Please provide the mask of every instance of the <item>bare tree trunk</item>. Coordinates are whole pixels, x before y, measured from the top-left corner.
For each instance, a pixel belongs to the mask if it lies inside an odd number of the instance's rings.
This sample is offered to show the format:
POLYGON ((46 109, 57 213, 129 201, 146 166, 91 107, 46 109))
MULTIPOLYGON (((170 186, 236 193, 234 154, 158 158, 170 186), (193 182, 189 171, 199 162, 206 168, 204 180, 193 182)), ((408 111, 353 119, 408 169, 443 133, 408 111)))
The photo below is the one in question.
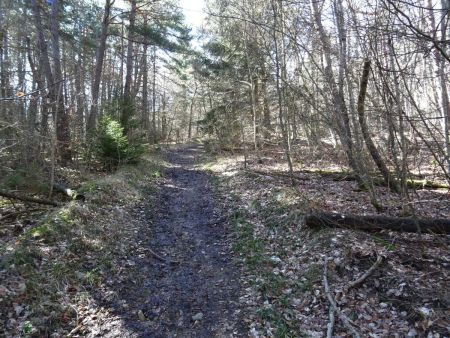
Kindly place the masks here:
POLYGON ((125 83, 123 97, 121 117, 121 122, 124 129, 124 134, 127 134, 129 129, 129 121, 132 116, 133 110, 133 105, 131 92, 133 69, 133 48, 134 28, 135 24, 136 14, 137 7, 136 0, 131 0, 131 9, 129 19, 128 43, 127 47, 126 70, 125 83))
MULTIPOLYGON (((18 83, 20 91, 25 92, 26 90, 25 76, 26 72, 26 43, 25 39, 21 33, 19 42, 21 50, 19 55, 18 64, 18 83)), ((19 102, 20 121, 22 125, 26 125, 26 101, 19 102)))
MULTIPOLYGON (((11 62, 9 54, 9 48, 10 36, 8 30, 6 17, 8 14, 2 3, 0 3, 0 75, 0 98, 9 98, 13 96, 12 90, 10 73, 11 69, 11 62)), ((0 103, 0 117, 8 123, 13 124, 15 121, 13 111, 13 104, 8 100, 2 100, 0 103)), ((2 128, 0 136, 1 140, 8 144, 12 142, 13 137, 10 133, 12 130, 8 128, 4 129, 2 128)))
POLYGON ((40 8, 37 0, 31 0, 32 8, 35 20, 35 24, 37 32, 38 47, 40 52, 40 63, 42 64, 47 83, 48 86, 51 86, 54 82, 53 75, 51 69, 48 52, 48 48, 45 36, 44 35, 44 30, 41 17, 40 8))
POLYGON ((64 96, 64 81, 61 64, 61 57, 59 36, 60 4, 60 0, 54 0, 51 13, 51 28, 53 59, 54 80, 57 84, 55 82, 54 89, 55 107, 57 112, 56 116, 57 138, 57 147, 63 163, 66 163, 72 159, 70 144, 70 137, 69 116, 65 109, 64 96))
MULTIPOLYGON (((435 52, 435 58, 438 70, 438 74, 441 93, 442 116, 443 116, 444 123, 443 127, 447 168, 448 172, 450 172, 450 136, 449 132, 450 118, 450 102, 447 84, 447 80, 446 76, 447 72, 447 63, 442 54, 437 49, 435 52)), ((442 20, 440 20, 440 28, 441 40, 445 41, 447 37, 446 24, 445 16, 450 9, 450 3, 446 0, 441 0, 442 14, 442 20)), ((428 5, 430 9, 430 14, 433 31, 437 32, 436 22, 434 14, 432 1, 428 0, 428 5)))
MULTIPOLYGON (((144 75, 144 64, 148 61, 146 60, 147 56, 147 52, 148 44, 144 43, 142 55, 141 60, 139 63, 136 56, 135 64, 135 68, 134 75, 135 77, 131 93, 132 100, 135 101, 137 94, 138 94, 141 87, 141 83, 144 75)), ((136 51, 137 55, 139 51, 136 51)))
MULTIPOLYGON (((440 53, 439 76, 442 94, 442 104, 444 116, 444 125, 445 145, 447 160, 447 169, 450 173, 450 102, 447 84, 446 77, 448 67, 448 63, 446 63, 444 57, 440 53)), ((444 20, 444 16, 450 12, 450 1, 446 0, 441 0, 442 12, 443 17, 442 21, 441 26, 441 40, 444 41, 447 39, 447 30, 446 30, 448 23, 448 16, 446 21, 444 20)), ((448 52, 448 46, 445 51, 448 52)))
MULTIPOLYGON (((263 115, 263 133, 264 141, 268 141, 270 139, 272 127, 271 124, 271 117, 268 97, 267 84, 267 75, 264 67, 263 69, 262 67, 262 74, 261 87, 262 97, 263 103, 262 101, 263 115)), ((264 61, 263 64, 264 66, 264 61)))
MULTIPOLYGON (((1 13, 0 14, 0 77, 0 97, 4 98, 8 98, 12 97, 13 93, 11 83, 11 64, 9 47, 10 43, 10 36, 8 31, 7 22, 6 18, 4 17, 3 8, 0 8, 1 13)), ((8 101, 3 101, 0 107, 0 112, 1 116, 10 118, 13 123, 11 113, 12 115, 12 108, 8 101)))
POLYGON ((161 138, 162 140, 166 140, 167 136, 167 116, 166 107, 167 103, 166 96, 166 92, 164 91, 162 95, 161 110, 161 138))
POLYGON ((275 61, 276 73, 276 85, 278 97, 278 114, 283 141, 284 149, 288 165, 289 173, 291 177, 292 184, 294 184, 293 177, 293 169, 289 146, 289 138, 288 131, 285 124, 284 119, 285 116, 283 106, 285 104, 281 84, 283 73, 282 69, 285 67, 282 65, 280 66, 280 54, 285 51, 279 51, 277 34, 278 28, 277 26, 278 22, 278 5, 277 0, 271 0, 271 4, 273 13, 273 20, 274 20, 272 33, 274 42, 275 61))
POLYGON ((254 76, 252 80, 253 80, 253 92, 252 92, 254 108, 254 119, 253 123, 254 133, 254 140, 255 148, 256 150, 260 148, 261 144, 261 111, 260 98, 261 94, 260 89, 260 80, 258 76, 254 76))
MULTIPOLYGON (((329 38, 323 26, 321 16, 318 5, 318 1, 314 0, 311 0, 311 7, 315 24, 317 29, 322 46, 324 55, 325 67, 324 66, 325 79, 331 91, 333 103, 333 110, 336 122, 337 130, 341 143, 345 152, 350 166, 358 173, 358 167, 355 162, 353 151, 353 146, 350 126, 348 113, 342 91, 339 90, 339 86, 336 84, 332 66, 331 55, 331 46, 329 38)), ((341 73, 342 63, 340 63, 340 75, 341 73)))
MULTIPOLYGON (((41 104, 41 134, 45 136, 47 133, 48 104, 46 99, 45 90, 45 77, 42 73, 42 66, 37 66, 32 54, 31 43, 30 39, 27 36, 26 40, 27 52, 27 57, 30 69, 32 73, 33 81, 36 85, 36 90, 40 93, 32 97, 30 101, 28 116, 28 128, 30 133, 33 133, 36 126, 37 120, 39 98, 39 94, 44 97, 41 104)), ((42 59, 40 56, 36 59, 42 59)))
MULTIPOLYGON (((80 37, 80 42, 78 46, 77 60, 75 68, 75 84, 74 82, 75 90, 76 114, 76 123, 75 127, 77 136, 79 141, 83 141, 85 136, 84 103, 85 98, 84 95, 84 86, 82 86, 84 73, 83 70, 83 52, 82 43, 83 37, 80 37)), ((81 33, 82 31, 82 26, 80 21, 78 27, 81 33)))
POLYGON ((118 53, 118 55, 120 59, 119 81, 119 83, 120 95, 123 96, 123 84, 124 64, 124 59, 123 55, 125 54, 125 50, 124 27, 124 20, 122 16, 121 27, 121 44, 120 53, 118 53))
POLYGON ((192 130, 193 116, 193 112, 195 100, 197 92, 197 83, 194 77, 194 90, 193 95, 191 99, 190 106, 189 114, 188 131, 188 139, 190 140, 192 136, 192 130))
MULTIPOLYGON (((56 103, 57 95, 57 90, 55 90, 56 83, 55 82, 51 66, 50 65, 50 60, 48 50, 47 41, 44 34, 44 28, 42 24, 41 11, 40 6, 37 0, 31 0, 31 4, 37 33, 37 42, 39 53, 39 64, 43 71, 47 83, 48 91, 48 95, 44 98, 45 102, 45 105, 49 106, 56 103)), ((41 132, 43 135, 47 135, 47 130, 48 126, 47 121, 47 117, 48 117, 46 109, 43 109, 42 113, 41 126, 41 132)))
POLYGON ((396 181, 392 176, 384 162, 375 145, 370 135, 369 129, 366 121, 365 114, 365 100, 367 89, 368 82, 370 74, 371 64, 371 60, 365 60, 360 84, 360 88, 357 105, 358 118, 364 140, 371 156, 378 168, 384 179, 386 184, 395 192, 400 192, 400 189, 396 181))
POLYGON ((148 132, 149 126, 149 111, 148 107, 149 103, 148 94, 148 71, 149 73, 148 64, 148 57, 147 52, 148 46, 149 45, 145 44, 143 50, 143 59, 142 70, 143 74, 142 93, 142 112, 141 119, 143 127, 143 129, 147 135, 148 132))
POLYGON ((110 21, 111 8, 115 1, 116 0, 105 0, 104 13, 103 17, 101 33, 100 37, 99 44, 96 51, 96 58, 94 74, 94 78, 91 90, 92 102, 88 120, 87 124, 87 128, 88 132, 92 132, 95 129, 98 112, 98 105, 99 91, 104 60, 105 56, 106 44, 108 33, 108 29, 110 21))
POLYGON ((156 50, 156 46, 153 46, 152 65, 152 139, 153 143, 156 143, 158 138, 157 136, 156 115, 156 65, 157 59, 156 50))

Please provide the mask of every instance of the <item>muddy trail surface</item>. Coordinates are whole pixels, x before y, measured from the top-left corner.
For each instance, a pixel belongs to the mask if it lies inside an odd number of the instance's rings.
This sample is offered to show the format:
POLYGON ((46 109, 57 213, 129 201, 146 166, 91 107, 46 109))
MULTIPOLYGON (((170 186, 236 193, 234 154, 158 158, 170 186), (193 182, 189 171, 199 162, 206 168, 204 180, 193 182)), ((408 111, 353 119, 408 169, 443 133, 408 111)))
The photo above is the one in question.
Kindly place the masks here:
POLYGON ((241 337, 246 335, 240 320, 239 299, 239 269, 230 249, 230 240, 231 232, 209 181, 208 174, 196 168, 204 150, 200 145, 187 145, 165 149, 165 158, 170 164, 158 186, 157 198, 153 207, 146 205, 140 205, 134 210, 142 225, 136 236, 135 250, 127 256, 121 276, 111 276, 107 288, 98 291, 97 303, 104 311, 98 311, 84 321, 84 325, 91 328, 82 336, 95 337, 241 337))

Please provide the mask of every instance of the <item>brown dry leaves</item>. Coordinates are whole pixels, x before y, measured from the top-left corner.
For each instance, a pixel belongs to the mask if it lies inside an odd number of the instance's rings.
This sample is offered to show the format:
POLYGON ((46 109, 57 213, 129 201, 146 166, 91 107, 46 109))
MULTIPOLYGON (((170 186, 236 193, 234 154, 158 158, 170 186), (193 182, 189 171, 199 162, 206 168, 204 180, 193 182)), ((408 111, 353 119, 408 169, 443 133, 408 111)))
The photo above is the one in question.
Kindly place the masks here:
MULTIPOLYGON (((221 178, 220 191, 233 197, 223 203, 231 203, 230 212, 238 210, 245 214, 246 221, 253 224, 253 235, 264 245, 264 263, 257 266, 248 266, 243 282, 246 287, 241 303, 248 308, 249 335, 253 337, 295 337, 301 334, 311 337, 325 337, 329 306, 321 281, 324 258, 331 259, 328 276, 331 288, 338 305, 363 335, 369 337, 413 337, 417 336, 434 337, 448 336, 450 330, 449 291, 449 239, 445 236, 438 236, 384 232, 372 234, 341 229, 324 229, 316 233, 302 226, 301 215, 311 208, 358 214, 375 213, 367 193, 358 190, 354 181, 337 181, 315 174, 301 174, 306 179, 298 181, 295 187, 290 187, 288 179, 269 173, 280 170, 281 159, 274 158, 273 154, 263 154, 264 165, 251 161, 249 171, 242 170, 243 162, 240 156, 226 156, 212 162, 208 167, 221 178), (379 267, 360 285, 347 291, 346 286, 365 272, 375 261, 378 255, 385 257, 384 263, 379 267), (266 171, 269 175, 255 174, 251 169, 266 171)), ((449 193, 438 191, 423 190, 415 192, 410 203, 414 204, 419 215, 431 217, 450 217, 449 193)), ((400 215, 402 200, 384 188, 376 188, 388 215, 400 215)), ((337 321, 334 332, 336 337, 347 337, 351 334, 337 321)))

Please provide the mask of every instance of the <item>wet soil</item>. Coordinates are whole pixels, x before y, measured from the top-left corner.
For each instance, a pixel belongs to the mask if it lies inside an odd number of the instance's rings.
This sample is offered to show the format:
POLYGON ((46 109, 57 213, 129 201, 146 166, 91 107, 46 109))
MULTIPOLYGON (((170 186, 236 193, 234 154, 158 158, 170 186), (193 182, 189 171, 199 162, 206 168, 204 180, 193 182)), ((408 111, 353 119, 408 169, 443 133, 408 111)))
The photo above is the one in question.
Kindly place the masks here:
POLYGON ((99 290, 97 296, 97 305, 104 309, 84 321, 83 325, 91 328, 82 336, 93 337, 238 337, 245 336, 240 318, 241 314, 238 303, 240 290, 239 281, 239 268, 230 248, 231 231, 206 173, 196 167, 204 151, 200 145, 176 146, 165 150, 166 160, 171 164, 160 181, 154 207, 143 204, 136 207, 136 217, 140 218, 142 225, 136 234, 135 250, 124 261, 124 272, 117 276, 111 276, 107 287, 99 290))

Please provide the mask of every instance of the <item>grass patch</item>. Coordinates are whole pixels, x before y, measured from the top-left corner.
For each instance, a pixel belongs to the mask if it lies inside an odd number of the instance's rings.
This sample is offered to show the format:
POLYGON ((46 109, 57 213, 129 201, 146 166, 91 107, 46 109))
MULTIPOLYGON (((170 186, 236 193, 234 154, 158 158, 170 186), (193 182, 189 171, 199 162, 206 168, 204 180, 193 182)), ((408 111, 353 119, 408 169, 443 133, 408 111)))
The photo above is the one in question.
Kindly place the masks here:
POLYGON ((208 173, 208 180, 211 185, 216 189, 218 188, 220 182, 219 178, 210 171, 208 173))
POLYGON ((375 243, 377 243, 384 246, 387 250, 391 251, 395 251, 396 249, 395 244, 380 237, 373 235, 372 237, 375 243))
POLYGON ((314 286, 320 284, 320 283, 322 279, 322 269, 321 265, 317 264, 311 264, 305 272, 301 281, 296 286, 298 291, 303 292, 312 290, 314 286))
POLYGON ((270 272, 265 274, 263 278, 263 282, 259 286, 259 290, 262 294, 264 298, 272 298, 279 297, 282 293, 283 289, 288 285, 286 279, 279 275, 272 273, 274 272, 270 272))
MULTIPOLYGON (((272 328, 271 333, 273 337, 285 338, 290 337, 302 337, 298 330, 299 324, 292 314, 291 316, 290 303, 292 294, 285 294, 284 291, 291 288, 294 293, 301 288, 289 284, 289 281, 282 275, 273 271, 273 264, 268 255, 268 244, 255 230, 255 226, 248 218, 245 211, 237 211, 231 218, 231 222, 237 235, 237 239, 234 245, 234 250, 242 256, 247 268, 251 273, 256 275, 254 282, 254 286, 264 303, 256 312, 257 316, 264 326, 266 324, 272 328)), ((263 207, 257 199, 252 201, 251 209, 258 211, 265 211, 263 207)), ((285 253, 283 248, 283 252, 279 252, 278 256, 283 256, 285 253)), ((270 212, 270 213, 279 211, 279 209, 270 212)))
POLYGON ((257 311, 257 315, 260 320, 264 322, 269 322, 273 329, 272 332, 272 336, 278 338, 293 338, 306 337, 300 332, 298 332, 298 327, 296 323, 292 321, 289 317, 284 315, 277 309, 272 306, 267 306, 262 308, 257 311))
POLYGON ((264 244, 262 240, 255 235, 254 230, 254 225, 248 221, 244 218, 243 214, 237 212, 231 217, 231 221, 235 231, 239 239, 233 244, 233 250, 241 255, 246 263, 253 268, 257 266, 262 264, 265 259, 264 254, 264 244))

